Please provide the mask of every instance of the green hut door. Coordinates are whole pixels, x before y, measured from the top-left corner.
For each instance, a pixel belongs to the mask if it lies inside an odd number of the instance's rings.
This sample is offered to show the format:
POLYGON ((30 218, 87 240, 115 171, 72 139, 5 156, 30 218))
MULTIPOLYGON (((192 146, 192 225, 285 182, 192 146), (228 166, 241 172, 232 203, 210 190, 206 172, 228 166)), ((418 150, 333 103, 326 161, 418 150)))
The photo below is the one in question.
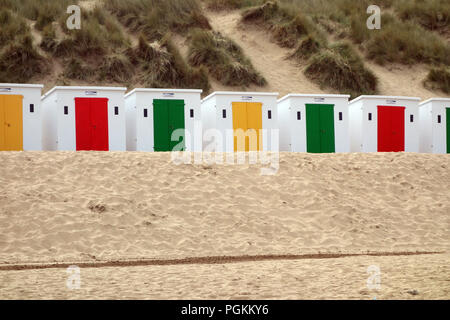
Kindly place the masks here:
MULTIPOLYGON (((185 150, 184 137, 182 137, 178 134, 174 135, 175 141, 172 141, 172 136, 175 130, 180 129, 184 130, 185 128, 184 100, 161 100, 155 99, 153 102, 154 118, 153 116, 154 126, 154 151, 163 152, 172 151, 175 146, 182 142, 182 150, 185 150)), ((182 134, 184 134, 183 130, 182 134)))
POLYGON ((312 153, 331 153, 335 152, 334 116, 334 105, 324 104, 306 104, 306 122, 307 144, 307 152, 312 153))

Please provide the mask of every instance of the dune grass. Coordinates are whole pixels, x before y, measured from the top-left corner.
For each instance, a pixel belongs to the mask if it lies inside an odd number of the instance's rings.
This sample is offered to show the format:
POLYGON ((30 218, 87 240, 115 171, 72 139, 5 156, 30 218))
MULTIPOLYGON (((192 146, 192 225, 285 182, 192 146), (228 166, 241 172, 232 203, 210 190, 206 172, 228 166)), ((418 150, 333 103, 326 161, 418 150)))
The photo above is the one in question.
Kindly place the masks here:
POLYGON ((419 1, 403 0, 399 0, 394 3, 395 8, 400 18, 405 21, 412 21, 416 22, 428 30, 436 30, 438 31, 446 28, 448 30, 450 27, 450 2, 447 0, 423 0, 419 1))
POLYGON ((56 47, 54 54, 59 57, 76 56, 83 57, 95 55, 103 55, 125 49, 130 45, 129 39, 123 34, 122 30, 112 15, 97 6, 93 11, 84 12, 81 29, 77 30, 67 30, 66 23, 61 23, 62 30, 65 32, 66 36, 56 47))
POLYGON ((73 5, 78 3, 78 0, 59 0, 55 1, 43 0, 0 0, 0 8, 8 8, 14 12, 18 13, 22 17, 34 21, 38 21, 41 16, 51 16, 53 21, 58 19, 57 15, 58 16, 64 13, 69 5, 73 5))
MULTIPOLYGON (((169 0, 165 1, 149 0, 132 0, 128 1, 114 0, 104 0, 104 7, 113 15, 127 28, 132 32, 140 34, 139 43, 136 48, 129 48, 125 56, 135 68, 135 73, 139 74, 136 81, 150 87, 166 87, 171 88, 178 87, 202 89, 206 92, 210 90, 210 86, 206 69, 201 67, 191 67, 184 60, 171 40, 171 32, 185 34, 192 28, 210 29, 209 22, 203 14, 198 0, 169 0)), ((116 55, 114 64, 125 71, 127 63, 122 57, 116 55)), ((129 78, 126 74, 122 72, 120 78, 129 78)))
POLYGON ((72 80, 78 81, 113 82, 132 86, 135 82, 151 87, 172 87, 200 88, 206 91, 210 89, 207 71, 204 67, 191 67, 183 59, 170 39, 170 31, 184 33, 193 27, 210 29, 208 21, 203 15, 197 0, 169 0, 165 1, 149 0, 134 0, 126 1, 106 0, 100 3, 92 10, 82 10, 82 26, 80 30, 68 30, 66 26, 66 7, 79 1, 65 0, 52 1, 44 0, 0 0, 0 40, 1 76, 4 81, 17 81, 28 82, 32 76, 44 72, 45 60, 32 45, 30 29, 24 18, 35 22, 34 27, 42 36, 40 47, 53 59, 58 59, 64 68, 59 80, 68 84, 72 80), (143 34, 137 47, 133 48, 120 23, 135 31, 143 34), (63 33, 57 36, 56 28, 61 29, 63 33))
POLYGON ((248 58, 244 54, 241 48, 233 41, 217 32, 200 30, 196 29, 190 34, 189 59, 190 64, 194 66, 205 66, 208 70, 210 75, 217 79, 221 84, 232 86, 246 86, 253 84, 260 86, 264 86, 266 81, 255 69, 248 58))
POLYGON ((17 38, 12 42, 5 46, 0 52, 0 82, 23 83, 28 83, 32 79, 38 76, 46 74, 48 71, 48 61, 38 53, 33 46, 31 35, 27 35, 22 37, 17 38))
POLYGON ((122 24, 134 32, 142 33, 151 41, 162 39, 166 33, 170 31, 184 34, 192 27, 211 29, 207 18, 203 15, 198 0, 167 0, 163 1, 155 0, 104 0, 105 8, 118 17, 122 24))
POLYGON ((379 30, 371 34, 365 45, 365 49, 368 58, 380 64, 392 62, 406 64, 420 63, 437 64, 450 64, 450 45, 437 35, 425 30, 418 25, 411 22, 400 23, 395 17, 387 15, 383 16, 385 22, 384 26, 379 30))
MULTIPOLYGON (((241 22, 261 24, 267 27, 275 41, 281 46, 295 49, 291 57, 298 60, 307 61, 308 66, 305 72, 308 76, 323 85, 327 83, 331 88, 357 93, 367 93, 376 92, 376 79, 366 68, 356 52, 347 50, 335 50, 344 46, 340 44, 329 44, 322 32, 325 32, 350 41, 359 48, 366 57, 381 65, 389 63, 411 64, 422 63, 433 65, 450 65, 450 43, 431 30, 449 29, 450 2, 443 0, 383 0, 377 1, 382 13, 380 30, 369 30, 366 25, 368 15, 366 11, 369 5, 374 4, 369 0, 288 0, 268 1, 261 5, 257 0, 253 0, 256 6, 243 10, 241 22), (330 81, 323 78, 318 74, 319 70, 329 75, 330 81), (336 68, 333 72, 331 67, 336 68)), ((350 47, 348 42, 344 47, 350 47)))
POLYGON ((135 72, 138 76, 137 82, 145 84, 146 87, 163 88, 175 88, 179 87, 186 88, 198 88, 208 92, 210 88, 209 82, 206 70, 202 68, 193 68, 189 66, 181 56, 178 51, 172 43, 170 33, 160 41, 148 42, 144 35, 139 36, 139 45, 135 48, 129 49, 126 53, 133 65, 136 66, 135 72))
POLYGON ((220 11, 220 10, 233 9, 240 9, 252 6, 260 5, 264 3, 266 1, 262 0, 204 0, 208 9, 220 11))
POLYGON ((64 66, 63 76, 68 79, 79 80, 84 80, 82 81, 89 80, 94 74, 94 70, 87 64, 81 59, 76 57, 72 57, 64 61, 65 68, 64 66))
POLYGON ((309 18, 305 16, 297 9, 291 5, 269 1, 260 6, 252 7, 245 10, 242 15, 242 22, 247 23, 261 24, 266 26, 271 33, 274 40, 281 46, 290 48, 294 48, 300 38, 313 32, 314 27, 309 18))
MULTIPOLYGON (((319 19, 320 15, 305 16, 300 8, 305 7, 305 2, 293 0, 291 1, 267 2, 262 5, 245 9, 242 14, 242 22, 261 24, 270 31, 274 40, 282 47, 295 48, 290 57, 296 60, 306 62, 305 75, 313 81, 324 87, 351 94, 353 97, 362 94, 372 94, 377 92, 377 79, 370 70, 366 69, 362 60, 354 50, 349 42, 341 42, 329 44, 327 39, 322 30, 315 26, 313 18, 319 19)), ((306 1, 310 6, 316 6, 319 4, 306 1)), ((316 7, 311 7, 310 11, 318 12, 316 7)), ((319 1, 323 5, 325 1, 319 1)))
POLYGON ((361 59, 348 42, 338 42, 312 56, 305 71, 305 75, 325 88, 331 88, 340 92, 350 94, 353 98, 363 94, 377 94, 377 79, 372 72, 366 69, 361 59))
POLYGON ((0 10, 0 48, 16 38, 22 36, 29 35, 29 29, 24 19, 7 9, 4 8, 0 10))
POLYGON ((314 36, 308 35, 303 38, 299 41, 298 45, 295 50, 291 55, 290 57, 300 61, 309 59, 311 56, 321 51, 324 46, 323 42, 318 41, 314 36))
POLYGON ((436 67, 431 69, 427 76, 427 77, 424 82, 425 86, 432 89, 437 90, 435 89, 440 90, 447 94, 450 94, 450 69, 449 67, 442 66, 440 67, 436 67))
POLYGON ((443 0, 385 0, 377 1, 382 13, 381 30, 370 30, 365 26, 368 16, 366 12, 367 8, 374 1, 366 0, 279 0, 275 2, 270 1, 263 5, 248 9, 243 12, 243 22, 264 22, 272 32, 280 45, 290 47, 297 45, 295 41, 311 33, 312 30, 319 28, 330 33, 340 33, 346 38, 361 46, 367 57, 380 64, 393 63, 409 64, 414 63, 450 64, 450 44, 436 33, 427 31, 449 27, 450 7, 450 2, 443 0), (330 28, 330 21, 334 23, 330 28), (293 20, 295 16, 297 20, 293 20))
POLYGON ((58 42, 56 38, 56 33, 54 28, 52 24, 50 24, 45 27, 44 28, 42 32, 42 39, 40 45, 41 48, 45 51, 50 52, 54 52, 58 46, 58 42))
POLYGON ((6 8, 1 8, 0 14, 0 82, 27 82, 36 77, 47 73, 47 62, 45 58, 39 54, 33 44, 30 30, 25 20, 15 11, 10 10, 6 8))

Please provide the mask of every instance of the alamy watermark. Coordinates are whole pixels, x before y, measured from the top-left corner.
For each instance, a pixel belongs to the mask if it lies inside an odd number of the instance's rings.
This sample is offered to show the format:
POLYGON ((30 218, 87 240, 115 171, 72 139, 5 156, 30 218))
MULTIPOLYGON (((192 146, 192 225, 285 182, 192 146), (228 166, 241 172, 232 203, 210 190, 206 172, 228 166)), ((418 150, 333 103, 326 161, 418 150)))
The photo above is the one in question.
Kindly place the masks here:
POLYGON ((381 29, 381 10, 379 6, 375 5, 370 5, 367 9, 367 14, 371 14, 368 18, 366 22, 367 28, 371 30, 377 29, 381 29))
POLYGON ((263 165, 260 171, 261 175, 275 175, 279 169, 279 129, 244 130, 240 129, 235 130, 230 128, 222 131, 217 129, 208 129, 202 134, 201 126, 195 125, 194 135, 187 129, 177 129, 173 131, 171 138, 171 142, 178 142, 172 149, 171 160, 176 165, 193 163, 210 165, 215 164, 243 164, 247 163, 251 165, 259 163, 263 165), (265 151, 262 150, 262 146, 271 146, 265 151))
MULTIPOLYGON (((367 288, 370 290, 373 290, 377 291, 381 290, 381 270, 379 266, 377 265, 370 265, 367 269, 367 274, 368 272, 369 276, 366 281, 367 288)), ((376 299, 376 296, 373 298, 376 299)))
POLYGON ((77 5, 69 5, 67 9, 67 14, 70 14, 66 21, 66 25, 69 31, 70 30, 77 30, 81 29, 81 8, 77 5))
POLYGON ((81 287, 81 272, 79 267, 74 265, 75 266, 69 266, 66 270, 67 275, 68 273, 68 277, 66 281, 66 285, 69 290, 79 290, 81 287))

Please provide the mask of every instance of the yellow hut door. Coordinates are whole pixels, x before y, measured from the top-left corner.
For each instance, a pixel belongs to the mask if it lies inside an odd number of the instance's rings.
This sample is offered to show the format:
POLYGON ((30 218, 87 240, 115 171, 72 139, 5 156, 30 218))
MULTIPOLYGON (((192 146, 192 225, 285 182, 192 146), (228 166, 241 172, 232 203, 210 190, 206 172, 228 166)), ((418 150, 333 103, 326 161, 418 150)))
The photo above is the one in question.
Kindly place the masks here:
POLYGON ((261 136, 262 130, 262 103, 261 103, 232 102, 234 138, 234 151, 262 151, 262 146, 261 136))
POLYGON ((18 95, 0 95, 0 150, 5 151, 23 151, 23 116, 22 101, 23 97, 18 95))

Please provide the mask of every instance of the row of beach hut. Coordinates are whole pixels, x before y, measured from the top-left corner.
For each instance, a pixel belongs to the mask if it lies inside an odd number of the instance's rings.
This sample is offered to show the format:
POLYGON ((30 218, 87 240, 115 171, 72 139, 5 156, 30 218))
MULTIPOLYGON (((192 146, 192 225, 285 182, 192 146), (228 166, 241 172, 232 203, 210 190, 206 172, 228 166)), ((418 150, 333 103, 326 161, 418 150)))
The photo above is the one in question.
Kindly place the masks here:
POLYGON ((165 151, 177 150, 230 152, 237 151, 283 151, 321 153, 344 152, 401 152, 450 153, 450 98, 434 98, 421 102, 417 97, 361 96, 351 101, 349 95, 309 94, 289 94, 278 100, 278 93, 244 92, 214 92, 201 101, 201 90, 187 89, 135 89, 126 94, 127 89, 119 87, 89 87, 57 86, 41 97, 42 85, 24 84, 0 84, 0 151, 34 150, 165 151), (239 132, 254 133, 255 139, 244 138, 244 144, 237 137, 239 132))

